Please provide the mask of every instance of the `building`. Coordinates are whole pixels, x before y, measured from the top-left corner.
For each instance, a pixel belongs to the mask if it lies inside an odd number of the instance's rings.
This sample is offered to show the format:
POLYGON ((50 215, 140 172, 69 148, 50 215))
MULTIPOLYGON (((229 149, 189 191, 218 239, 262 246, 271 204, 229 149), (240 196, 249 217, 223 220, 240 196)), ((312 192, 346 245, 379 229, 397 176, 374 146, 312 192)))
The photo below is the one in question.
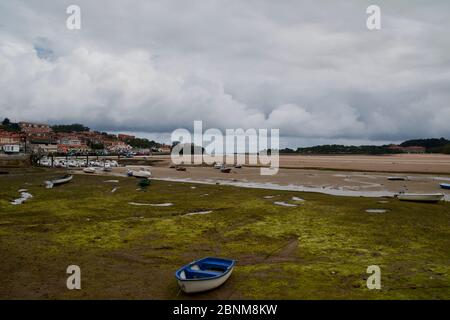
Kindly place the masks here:
POLYGON ((21 142, 21 135, 17 133, 13 132, 3 131, 4 130, 0 131, 0 145, 9 144, 20 144, 21 142))
POLYGON ((109 152, 116 153, 128 152, 131 151, 132 147, 124 142, 122 141, 111 141, 113 142, 108 142, 108 146, 106 148, 109 152))
POLYGON ((4 153, 11 154, 16 154, 20 153, 20 145, 18 144, 13 145, 5 144, 6 145, 2 145, 1 148, 4 153))
POLYGON ((31 135, 41 137, 48 136, 52 131, 52 130, 49 125, 40 123, 24 122, 19 122, 19 125, 21 129, 21 131, 28 135, 31 135))
POLYGON ((75 134, 60 134, 59 136, 58 145, 57 150, 58 148, 58 152, 62 153, 73 152, 87 152, 91 150, 87 145, 87 144, 84 139, 79 137, 75 134))
POLYGON ((43 154, 56 153, 58 150, 58 144, 56 140, 48 139, 32 139, 34 140, 30 140, 28 148, 34 153, 43 154))
POLYGON ((19 153, 22 145, 22 138, 20 134, 15 132, 1 131, 0 132, 0 150, 6 153, 19 153))

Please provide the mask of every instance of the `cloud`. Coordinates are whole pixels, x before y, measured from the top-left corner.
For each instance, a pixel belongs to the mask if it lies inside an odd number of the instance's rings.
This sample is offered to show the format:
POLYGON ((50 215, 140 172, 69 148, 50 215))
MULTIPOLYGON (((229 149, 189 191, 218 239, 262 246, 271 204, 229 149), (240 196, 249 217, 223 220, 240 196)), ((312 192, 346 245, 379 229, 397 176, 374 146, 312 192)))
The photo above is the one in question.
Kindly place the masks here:
POLYGON ((57 122, 80 122, 100 130, 166 133, 181 127, 191 128, 194 120, 204 120, 204 127, 229 128, 279 128, 281 135, 296 141, 300 139, 336 141, 394 141, 415 137, 450 136, 450 106, 450 59, 450 42, 446 34, 450 23, 443 13, 450 5, 439 1, 432 9, 419 2, 380 2, 382 13, 382 31, 370 32, 365 27, 365 1, 350 1, 343 4, 323 0, 319 3, 308 1, 263 2, 259 1, 194 1, 188 5, 175 1, 142 2, 138 1, 80 2, 82 17, 82 30, 70 31, 65 28, 65 8, 71 3, 43 1, 38 4, 4 1, 0 6, 1 27, 0 33, 0 110, 2 115, 15 119, 57 122))

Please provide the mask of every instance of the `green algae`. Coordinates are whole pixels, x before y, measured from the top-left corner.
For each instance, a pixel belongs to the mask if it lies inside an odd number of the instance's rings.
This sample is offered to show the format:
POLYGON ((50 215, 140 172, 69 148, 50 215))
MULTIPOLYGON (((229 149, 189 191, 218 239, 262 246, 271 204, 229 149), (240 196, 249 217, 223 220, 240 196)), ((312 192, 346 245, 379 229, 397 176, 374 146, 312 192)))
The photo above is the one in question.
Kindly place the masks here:
POLYGON ((266 299, 450 299, 450 207, 450 203, 428 204, 399 202, 394 200, 379 205, 378 199, 364 198, 336 197, 321 194, 278 191, 276 200, 263 197, 275 194, 272 190, 248 189, 215 185, 197 185, 194 190, 189 183, 155 181, 144 191, 138 190, 137 179, 118 177, 118 184, 104 183, 109 177, 78 175, 69 184, 46 190, 41 183, 59 173, 48 170, 38 170, 26 174, 18 173, 0 177, 0 273, 3 277, 0 298, 177 298, 178 291, 172 273, 181 265, 204 256, 232 257, 238 260, 237 266, 227 285, 213 293, 206 293, 202 297, 266 299), (64 286, 65 266, 73 263, 81 265, 86 283, 81 293, 68 293, 64 286), (369 290, 366 285, 368 265, 379 265, 382 271, 382 290, 369 290), (33 197, 22 205, 14 206, 8 202, 17 197, 20 188, 27 188, 33 197), (307 200, 297 207, 275 206, 274 201, 290 201, 293 195, 307 200), (171 207, 132 206, 129 202, 148 203, 173 203, 171 207), (385 214, 369 214, 364 211, 369 208, 387 209, 385 214), (183 216, 195 211, 212 211, 205 215, 183 216), (111 188, 120 187, 112 194, 111 188))

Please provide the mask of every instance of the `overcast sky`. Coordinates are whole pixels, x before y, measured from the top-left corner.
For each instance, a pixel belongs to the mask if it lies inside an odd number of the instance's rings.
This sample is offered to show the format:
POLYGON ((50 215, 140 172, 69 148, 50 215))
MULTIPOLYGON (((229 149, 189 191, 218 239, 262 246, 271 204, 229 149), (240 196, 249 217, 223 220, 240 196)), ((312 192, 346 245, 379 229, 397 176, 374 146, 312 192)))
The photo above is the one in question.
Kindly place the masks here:
POLYGON ((35 1, 1 0, 0 5, 0 117, 8 117, 15 121, 22 120, 67 123, 79 122, 99 130, 136 132, 149 137, 167 139, 175 128, 191 128, 194 120, 204 120, 204 128, 279 128, 283 146, 293 147, 321 143, 381 143, 419 137, 450 137, 450 1, 398 1, 252 0, 64 1, 35 1), (66 9, 71 3, 81 6, 81 30, 67 30, 66 25, 66 9), (369 31, 366 26, 366 9, 372 3, 381 7, 381 30, 369 31))

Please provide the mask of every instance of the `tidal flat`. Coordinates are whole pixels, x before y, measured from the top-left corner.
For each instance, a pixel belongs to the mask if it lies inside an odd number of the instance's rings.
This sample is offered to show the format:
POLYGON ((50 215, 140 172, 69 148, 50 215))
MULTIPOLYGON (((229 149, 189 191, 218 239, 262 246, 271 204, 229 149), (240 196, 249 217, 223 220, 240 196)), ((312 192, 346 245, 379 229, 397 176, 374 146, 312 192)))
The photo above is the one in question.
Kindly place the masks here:
POLYGON ((114 177, 119 182, 110 182, 111 177, 77 174, 70 183, 47 190, 43 185, 44 181, 64 173, 58 170, 33 168, 28 170, 13 171, 0 177, 0 298, 5 299, 380 299, 450 299, 450 202, 431 204, 400 202, 392 198, 343 197, 304 192, 242 188, 232 186, 196 184, 181 182, 153 181, 146 189, 140 189, 136 178, 114 177), (237 265, 230 279, 216 290, 194 295, 180 293, 173 273, 182 265, 206 256, 213 256, 237 259, 237 265), (67 290, 66 285, 66 267, 73 264, 81 267, 81 290, 67 290), (381 270, 381 290, 369 290, 365 284, 370 275, 365 272, 369 265, 378 265, 381 270), (19 189, 25 189, 33 196, 21 204, 12 206, 11 201, 20 197, 19 189), (168 204, 172 206, 134 206, 129 203, 168 204), (279 206, 274 202, 292 204, 297 206, 279 206), (386 211, 368 214, 368 209, 386 211), (302 198, 303 202, 293 201, 293 197, 302 198), (192 216, 193 212, 209 212, 192 216))

